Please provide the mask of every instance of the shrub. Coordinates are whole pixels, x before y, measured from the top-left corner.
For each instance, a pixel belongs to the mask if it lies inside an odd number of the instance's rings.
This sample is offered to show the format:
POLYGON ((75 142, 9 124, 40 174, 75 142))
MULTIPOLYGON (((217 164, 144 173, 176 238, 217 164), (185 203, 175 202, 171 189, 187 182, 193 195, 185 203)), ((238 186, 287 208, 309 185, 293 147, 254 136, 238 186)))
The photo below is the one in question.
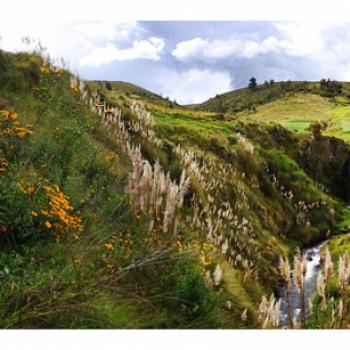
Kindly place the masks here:
POLYGON ((189 320, 193 320, 197 318, 210 316, 217 302, 217 295, 206 287, 201 273, 199 269, 187 263, 179 267, 179 276, 176 287, 176 294, 179 305, 184 316, 189 320))

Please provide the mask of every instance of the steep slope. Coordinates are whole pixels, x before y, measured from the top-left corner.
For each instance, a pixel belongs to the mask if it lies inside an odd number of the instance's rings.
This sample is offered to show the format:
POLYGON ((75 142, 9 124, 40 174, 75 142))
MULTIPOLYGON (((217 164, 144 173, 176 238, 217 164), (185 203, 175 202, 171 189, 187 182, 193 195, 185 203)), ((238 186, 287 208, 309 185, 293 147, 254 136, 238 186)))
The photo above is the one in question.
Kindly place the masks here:
MULTIPOLYGON (((342 211, 342 205, 323 193, 322 182, 330 186, 331 193, 338 194, 342 189, 331 187, 332 179, 339 178, 344 185, 345 174, 341 171, 346 167, 349 149, 343 141, 321 137, 315 139, 313 135, 295 135, 280 127, 271 127, 229 120, 223 120, 222 116, 212 114, 206 115, 184 110, 175 110, 158 106, 143 101, 154 117, 156 134, 163 144, 156 149, 143 144, 143 150, 150 160, 160 159, 163 166, 178 176, 180 165, 191 175, 191 185, 194 192, 190 203, 191 213, 188 225, 194 229, 193 235, 200 234, 197 239, 207 239, 220 247, 221 253, 233 270, 225 270, 224 277, 237 276, 236 269, 243 270, 242 280, 235 282, 248 288, 252 277, 273 289, 278 281, 277 263, 279 254, 291 252, 296 245, 310 244, 337 232, 335 221, 342 211), (328 153, 323 164, 317 161, 317 148, 324 144, 328 153), (309 176, 294 162, 293 158, 307 170, 317 169, 317 172, 309 171, 309 176), (340 173, 329 175, 334 166, 341 169, 340 173), (332 163, 327 162, 327 157, 333 159, 332 163), (326 146, 333 141, 334 147, 326 146), (319 172, 326 174, 320 177, 319 172)), ((232 290, 226 281, 227 290, 232 290)))
MULTIPOLYGON (((0 242, 1 274, 0 303, 3 313, 0 323, 3 328, 41 327, 52 328, 249 328, 258 326, 257 313, 262 295, 279 291, 278 259, 282 255, 291 256, 297 247, 303 247, 339 232, 339 223, 348 213, 338 195, 338 189, 331 186, 332 174, 326 172, 327 166, 345 168, 349 147, 341 141, 313 134, 296 134, 281 127, 233 120, 219 113, 202 112, 168 104, 139 91, 135 97, 124 83, 115 90, 91 81, 87 84, 35 54, 11 54, 0 51, 0 115, 1 119, 0 224, 2 234, 0 242), (317 148, 323 145, 333 163, 321 162, 317 157, 317 148), (320 182, 329 187, 328 194, 320 182), (326 174, 320 177, 314 169, 326 174)), ((347 173, 338 172, 335 178, 343 180, 347 173)))

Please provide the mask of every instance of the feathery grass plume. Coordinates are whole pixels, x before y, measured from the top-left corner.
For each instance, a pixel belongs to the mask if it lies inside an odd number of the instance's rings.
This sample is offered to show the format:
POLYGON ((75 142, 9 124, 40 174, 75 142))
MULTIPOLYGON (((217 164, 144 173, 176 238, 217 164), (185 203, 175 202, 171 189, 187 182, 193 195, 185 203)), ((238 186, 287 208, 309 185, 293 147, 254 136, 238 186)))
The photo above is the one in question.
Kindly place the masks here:
POLYGON ((189 187, 189 179, 182 172, 179 185, 172 181, 169 173, 165 174, 161 168, 157 160, 153 168, 148 161, 143 159, 141 153, 139 146, 130 150, 130 156, 132 163, 132 171, 129 175, 129 178, 125 190, 131 201, 134 213, 137 216, 143 214, 150 214, 153 221, 153 227, 157 223, 161 225, 164 233, 169 232, 172 236, 176 235, 176 217, 177 209, 183 205, 183 199, 189 187), (163 217, 160 216, 163 211, 163 217))
POLYGON ((143 138, 155 146, 161 146, 161 140, 156 137, 153 128, 155 124, 155 120, 150 112, 146 110, 143 104, 137 101, 133 100, 130 106, 131 111, 136 118, 136 121, 132 120, 130 125, 132 130, 133 131, 138 134, 143 138))
MULTIPOLYGON (((209 241, 213 243, 222 251, 230 265, 237 267, 244 268, 246 273, 246 278, 250 275, 258 276, 258 270, 256 260, 260 256, 256 250, 259 249, 256 244, 255 239, 255 233, 252 225, 245 217, 239 217, 235 211, 238 207, 237 201, 234 208, 229 202, 222 202, 223 192, 230 181, 238 175, 237 169, 230 164, 223 165, 212 156, 205 153, 201 150, 193 149, 185 149, 183 146, 177 145, 175 152, 181 164, 194 181, 198 181, 205 193, 205 197, 193 195, 192 199, 193 215, 189 222, 191 226, 203 232, 209 241), (237 255, 244 256, 243 259, 238 259, 237 255)), ((244 187, 237 189, 237 197, 240 203, 240 210, 247 202, 247 197, 244 192, 244 187)), ((244 179, 243 172, 240 176, 244 179)))
POLYGON ((332 305, 331 317, 330 324, 329 328, 334 328, 335 324, 336 324, 336 320, 335 316, 336 314, 336 310, 332 305))
POLYGON ((243 282, 245 282, 252 276, 253 272, 253 270, 251 268, 250 263, 248 259, 244 259, 243 262, 242 267, 243 265, 244 273, 243 282))
POLYGON ((207 270, 204 276, 204 280, 207 287, 207 288, 211 288, 212 287, 214 283, 212 278, 211 276, 211 272, 208 270, 207 270))
POLYGON ((340 286, 345 286, 349 283, 350 271, 350 267, 349 256, 348 252, 346 252, 343 254, 344 255, 339 257, 338 270, 338 281, 340 286))
POLYGON ((324 310, 326 309, 327 302, 326 295, 326 289, 325 278, 322 273, 321 271, 318 275, 317 280, 317 291, 321 299, 321 309, 324 310))
POLYGON ((293 302, 291 296, 292 284, 291 273, 291 269, 290 264, 288 258, 286 258, 280 257, 279 266, 280 271, 281 275, 287 286, 286 295, 287 293, 287 301, 288 323, 290 328, 292 329, 294 328, 293 315, 293 302))
POLYGON ((221 284, 223 276, 222 271, 219 265, 220 264, 217 264, 215 269, 213 273, 213 276, 214 284, 217 286, 221 284))
POLYGON ((325 250, 324 270, 325 278, 325 283, 327 284, 329 281, 332 274, 333 268, 333 264, 330 252, 328 246, 327 246, 325 250))
POLYGON ((245 137, 241 134, 240 133, 236 133, 237 143, 242 146, 245 151, 250 154, 253 154, 254 152, 254 147, 252 143, 245 137))
POLYGON ((342 311, 340 319, 340 328, 347 328, 347 287, 349 283, 350 271, 350 261, 348 251, 343 254, 344 255, 339 257, 338 268, 338 284, 340 287, 341 295, 342 307, 342 311))
POLYGON ((340 319, 342 318, 343 314, 344 309, 343 311, 344 306, 343 305, 343 301, 340 299, 338 306, 338 309, 337 314, 340 319))
POLYGON ((304 289, 305 277, 307 270, 307 262, 306 255, 300 253, 302 252, 298 251, 294 258, 294 262, 293 275, 295 285, 300 296, 301 312, 301 327, 303 328, 305 324, 305 291, 304 289))
POLYGON ((241 318, 243 322, 246 322, 247 320, 247 309, 244 309, 244 310, 241 315, 241 318))
POLYGON ((289 289, 292 287, 291 270, 289 262, 287 258, 280 257, 279 266, 280 271, 283 278, 285 282, 286 282, 289 289))
POLYGON ((258 314, 258 323, 260 323, 262 328, 264 329, 271 328, 278 328, 279 325, 280 313, 281 300, 276 300, 273 294, 272 293, 269 299, 269 301, 264 295, 259 305, 258 314))

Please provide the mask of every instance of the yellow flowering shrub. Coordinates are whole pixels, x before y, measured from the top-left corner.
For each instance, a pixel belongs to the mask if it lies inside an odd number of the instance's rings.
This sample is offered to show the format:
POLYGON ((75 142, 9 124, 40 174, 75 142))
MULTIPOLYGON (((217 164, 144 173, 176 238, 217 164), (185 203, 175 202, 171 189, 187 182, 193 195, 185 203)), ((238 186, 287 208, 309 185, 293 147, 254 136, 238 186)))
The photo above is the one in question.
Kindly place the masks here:
POLYGON ((65 71, 61 68, 60 68, 49 65, 50 66, 44 66, 40 67, 41 74, 42 73, 47 74, 53 73, 54 74, 60 75, 65 71))
POLYGON ((17 112, 11 112, 7 110, 0 110, 0 150, 5 156, 5 158, 9 161, 21 150, 22 141, 32 134, 32 125, 30 124, 22 125, 19 120, 17 112))
POLYGON ((26 127, 20 125, 20 123, 18 120, 18 114, 15 112, 10 113, 9 111, 5 110, 0 110, 0 136, 15 136, 19 138, 23 138, 31 134, 32 134, 32 125, 28 124, 27 123, 26 127))
POLYGON ((191 242, 186 243, 180 242, 182 241, 178 238, 176 242, 178 250, 181 253, 191 252, 196 254, 194 255, 198 256, 198 259, 200 264, 202 268, 202 270, 205 270, 213 265, 213 260, 210 255, 211 255, 211 253, 215 247, 212 243, 206 242, 201 242, 194 240, 189 241, 191 242))
MULTIPOLYGON (((74 209, 70 203, 69 198, 62 192, 58 186, 40 185, 35 186, 19 181, 18 186, 22 192, 26 194, 31 200, 35 208, 31 210, 31 217, 36 221, 46 230, 48 230, 54 234, 58 242, 61 238, 61 235, 70 232, 74 232, 78 233, 82 231, 84 227, 80 216, 74 214, 74 209)), ((75 233, 74 239, 78 240, 79 236, 75 233)))
POLYGON ((53 227, 60 233, 64 233, 67 231, 83 231, 83 226, 81 218, 79 216, 73 215, 73 208, 69 201, 69 197, 62 192, 58 186, 43 186, 44 190, 47 195, 49 199, 49 210, 42 210, 41 213, 48 219, 45 223, 45 227, 49 228, 53 227))
POLYGON ((71 87, 72 92, 75 93, 79 93, 79 89, 77 85, 75 84, 74 83, 71 87))

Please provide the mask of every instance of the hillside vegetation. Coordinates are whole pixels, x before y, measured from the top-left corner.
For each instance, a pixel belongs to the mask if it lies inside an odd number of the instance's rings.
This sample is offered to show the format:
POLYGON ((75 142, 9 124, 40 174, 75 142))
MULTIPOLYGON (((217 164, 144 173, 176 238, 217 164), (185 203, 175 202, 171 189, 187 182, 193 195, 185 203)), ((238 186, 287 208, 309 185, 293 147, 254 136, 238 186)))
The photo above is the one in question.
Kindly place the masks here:
POLYGON ((350 95, 350 84, 346 82, 327 81, 323 79, 321 82, 293 81, 285 81, 277 82, 271 81, 255 87, 250 87, 234 90, 214 97, 200 104, 189 106, 194 109, 206 111, 228 113, 234 114, 239 112, 246 111, 254 112, 258 106, 298 93, 309 94, 315 94, 321 96, 330 98, 341 97, 347 101, 350 95))
MULTIPOLYGON (((85 82, 40 56, 40 52, 12 54, 0 51, 0 231, 0 302, 2 313, 0 326, 4 328, 251 328, 261 326, 259 304, 263 295, 278 294, 281 279, 278 267, 280 256, 292 257, 296 250, 334 235, 337 239, 350 216, 344 202, 349 146, 344 141, 316 132, 298 133, 275 123, 269 124, 239 116, 234 118, 222 110, 200 111, 179 106, 143 89, 125 83, 85 82)), ((323 107, 317 101, 311 100, 320 109, 334 108, 326 99, 323 107)))

